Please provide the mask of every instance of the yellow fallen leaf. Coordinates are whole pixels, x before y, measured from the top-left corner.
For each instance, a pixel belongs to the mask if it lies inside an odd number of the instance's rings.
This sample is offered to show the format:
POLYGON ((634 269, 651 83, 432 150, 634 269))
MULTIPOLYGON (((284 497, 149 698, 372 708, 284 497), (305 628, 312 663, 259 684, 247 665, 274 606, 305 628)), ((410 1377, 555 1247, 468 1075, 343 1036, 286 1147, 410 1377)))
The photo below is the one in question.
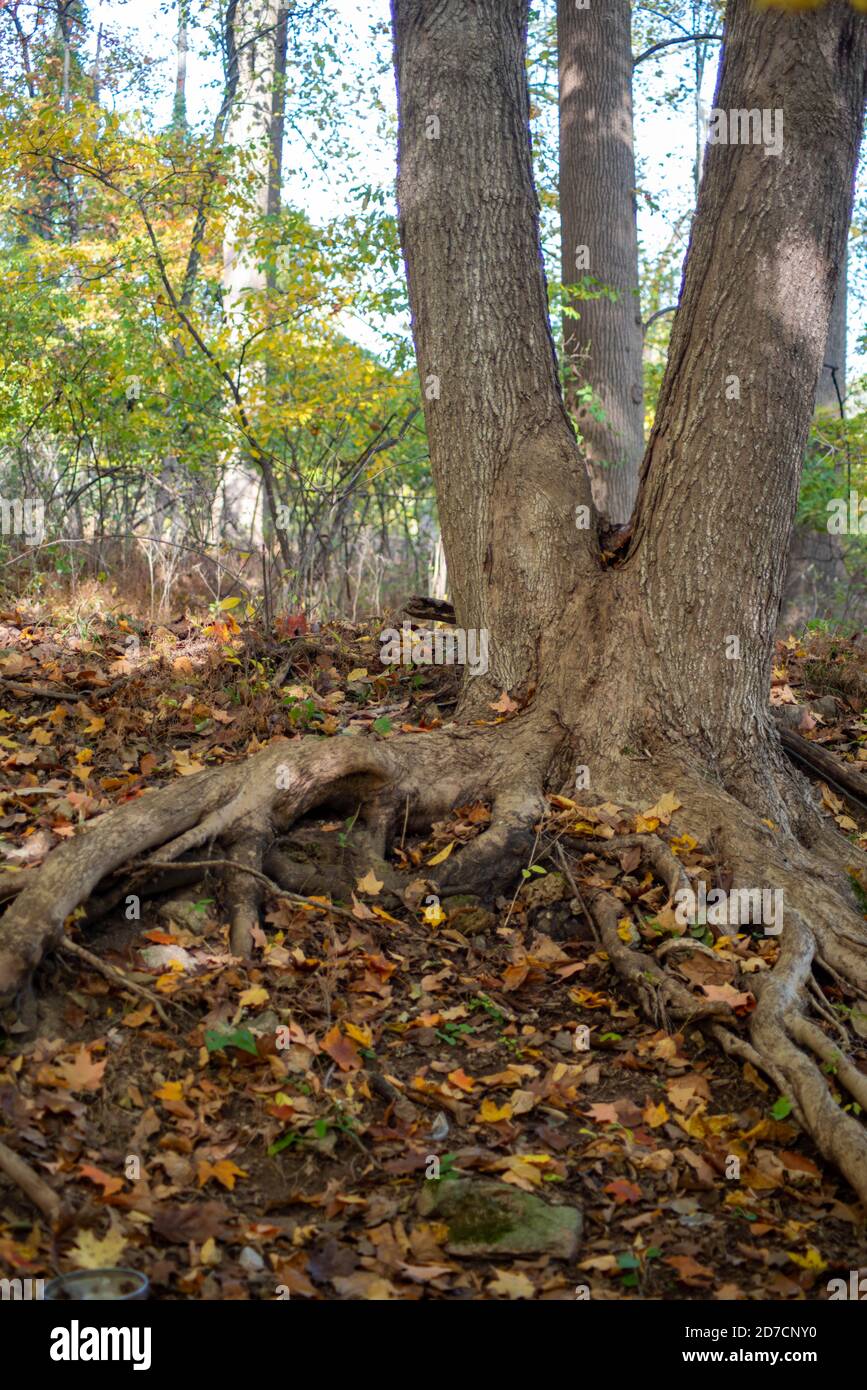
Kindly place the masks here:
POLYGON ((269 999, 268 989, 261 987, 251 987, 242 992, 239 998, 239 1006, 246 1008, 256 1008, 266 1003, 269 999))
POLYGON ((454 848, 456 841, 452 840, 445 849, 441 851, 427 861, 428 866, 432 866, 437 865, 445 861, 449 856, 454 848))
POLYGON ((167 1101, 178 1101, 182 1100, 183 1096, 182 1086, 180 1082, 165 1082, 163 1086, 154 1092, 155 1098, 167 1101))
POLYGON ((512 1114, 512 1107, 507 1103, 502 1106, 497 1106, 493 1100, 485 1098, 476 1117, 480 1122, 493 1124, 510 1118, 512 1114))
POLYGON ((654 805, 641 813, 642 817, 648 818, 656 818, 664 825, 668 825, 672 815, 683 805, 674 793, 664 793, 654 805))
POLYGON ((379 881, 376 877, 374 872, 371 868, 366 875, 358 880, 356 886, 356 891, 364 893, 373 896, 377 895, 381 890, 385 881, 379 881))
POLYGON ((816 1248, 808 1245, 806 1254, 802 1255, 792 1252, 786 1252, 788 1259, 803 1269, 821 1273, 828 1267, 827 1263, 816 1248))
POLYGON ((228 1159, 224 1159, 212 1165, 205 1160, 200 1160, 198 1167, 198 1180, 200 1188, 213 1178, 229 1190, 233 1190, 237 1179, 248 1176, 247 1172, 228 1159))
POLYGON ((105 1237, 99 1240, 92 1231, 86 1230, 79 1232, 75 1243, 68 1253, 78 1269, 102 1269, 116 1267, 126 1246, 127 1241, 118 1224, 114 1224, 105 1237))

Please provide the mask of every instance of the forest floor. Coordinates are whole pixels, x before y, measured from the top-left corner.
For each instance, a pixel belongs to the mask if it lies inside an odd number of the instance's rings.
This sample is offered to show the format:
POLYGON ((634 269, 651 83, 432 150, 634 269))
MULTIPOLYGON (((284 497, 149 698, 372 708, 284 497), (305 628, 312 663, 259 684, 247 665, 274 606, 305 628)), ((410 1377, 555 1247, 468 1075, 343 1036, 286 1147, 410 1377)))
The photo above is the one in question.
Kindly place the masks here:
MULTIPOLYGON (((176 1299, 564 1299, 685 1298, 826 1299, 828 1279, 867 1266, 867 1234, 854 1195, 797 1129, 788 1104, 750 1067, 724 1058, 697 1028, 669 1035, 642 1020, 598 945, 580 901, 581 886, 606 884, 624 904, 624 933, 682 932, 658 882, 637 875, 638 852, 624 850, 617 865, 570 846, 570 837, 658 831, 688 868, 725 887, 725 869, 690 833, 689 807, 665 797, 654 807, 587 806, 553 797, 531 864, 494 912, 472 899, 408 906, 367 873, 348 903, 268 897, 254 961, 232 957, 220 902, 204 886, 114 910, 98 923, 67 922, 68 935, 154 994, 148 1001, 63 951, 39 971, 36 1033, 7 1037, 0 1051, 0 1134, 63 1198, 69 1221, 55 1233, 0 1174, 0 1275, 47 1278, 76 1269, 123 1265, 147 1273, 154 1297, 176 1299), (447 1225, 419 1197, 466 1176, 584 1211, 578 1254, 457 1253, 447 1225)), ((448 722, 455 704, 455 671, 425 667, 383 671, 376 623, 266 636, 235 610, 153 625, 94 604, 88 611, 15 607, 0 614, 0 838, 6 868, 27 875, 84 820, 211 764, 242 757, 275 737, 305 734, 395 737, 448 722)), ((821 635, 779 643, 771 701, 805 706, 799 729, 849 763, 867 762, 867 653, 857 642, 821 635)), ((728 998, 744 1018, 755 1001, 729 984, 735 969, 767 970, 779 949, 774 936, 695 928, 712 953, 687 958, 683 971, 698 992, 728 998)), ((392 859, 409 883, 484 829, 490 809, 478 803, 458 808, 423 840, 407 834, 392 859)), ((867 828, 864 810, 824 784, 823 807, 854 840, 867 828)), ((323 832, 351 844, 353 818, 320 822, 323 832)), ((853 1019, 865 1043, 858 1064, 867 1072, 867 1013, 853 1019)), ((491 722, 509 717, 508 699, 491 708, 491 722)), ((852 1009, 830 981, 833 1007, 852 1009)))

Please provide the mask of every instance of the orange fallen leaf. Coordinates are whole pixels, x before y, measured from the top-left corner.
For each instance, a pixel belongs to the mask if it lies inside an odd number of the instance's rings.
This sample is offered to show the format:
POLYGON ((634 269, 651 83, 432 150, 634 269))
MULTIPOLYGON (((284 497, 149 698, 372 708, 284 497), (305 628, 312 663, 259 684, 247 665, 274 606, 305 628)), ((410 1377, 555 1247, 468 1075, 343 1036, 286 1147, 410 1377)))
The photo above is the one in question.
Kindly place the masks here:
POLYGON ((356 1043, 340 1031, 339 1026, 335 1024, 327 1034, 321 1045, 323 1051, 327 1053, 343 1072, 350 1072, 359 1070, 362 1064, 356 1043))

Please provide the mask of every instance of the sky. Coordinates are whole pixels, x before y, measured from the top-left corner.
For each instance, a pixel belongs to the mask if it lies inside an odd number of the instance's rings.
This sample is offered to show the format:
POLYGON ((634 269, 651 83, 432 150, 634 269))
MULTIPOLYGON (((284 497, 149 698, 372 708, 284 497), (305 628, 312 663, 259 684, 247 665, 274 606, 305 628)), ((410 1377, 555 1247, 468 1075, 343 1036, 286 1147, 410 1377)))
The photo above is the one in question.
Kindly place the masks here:
MULTIPOLYGON (((692 205, 694 133, 692 101, 683 102, 679 110, 665 100, 666 93, 690 76, 689 45, 669 49, 663 59, 640 65, 635 88, 635 127, 640 186, 646 196, 639 198, 639 235, 647 254, 654 257, 669 243, 675 219, 692 205)), ((318 133, 308 122, 287 135, 283 200, 303 209, 314 223, 322 224, 347 211, 348 185, 367 182, 390 188, 394 185, 394 140, 383 137, 381 114, 359 99, 348 113, 345 132, 354 149, 350 166, 339 172, 317 157, 318 133)), ((101 20, 129 31, 152 60, 157 95, 149 113, 158 124, 167 123, 171 115, 175 68, 175 12, 170 0, 90 0, 95 29, 101 20)), ((395 107, 394 77, 387 61, 390 53, 388 0, 330 0, 344 39, 346 67, 373 81, 380 103, 393 115, 395 107)), ((218 60, 203 51, 202 35, 192 31, 187 73, 187 109, 191 120, 212 120, 219 101, 221 74, 218 60)), ((861 278, 855 262, 850 276, 849 379, 867 373, 867 355, 857 353, 856 340, 864 332, 865 300, 860 294, 861 278)), ((356 321, 345 325, 346 333, 374 351, 379 341, 370 328, 356 321)), ((702 97, 708 107, 712 105, 718 55, 714 51, 706 69, 702 97)), ((549 278, 559 280, 559 265, 549 264, 549 278)), ((555 0, 536 0, 551 14, 555 0)), ((683 251, 689 222, 683 221, 683 251)))

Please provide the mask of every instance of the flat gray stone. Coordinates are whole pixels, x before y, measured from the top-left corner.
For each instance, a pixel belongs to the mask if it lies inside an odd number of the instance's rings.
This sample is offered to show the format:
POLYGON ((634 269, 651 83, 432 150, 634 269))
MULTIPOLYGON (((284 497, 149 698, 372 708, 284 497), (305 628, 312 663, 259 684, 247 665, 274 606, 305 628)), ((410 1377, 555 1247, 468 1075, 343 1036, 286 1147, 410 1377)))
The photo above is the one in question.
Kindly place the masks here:
POLYGON ((427 1180, 418 1200, 419 1214, 442 1222, 448 1227, 447 1252, 456 1255, 475 1256, 504 1254, 519 1255, 545 1254, 562 1259, 574 1259, 579 1247, 583 1224, 581 1211, 575 1207, 551 1205, 540 1197, 501 1181, 475 1178, 427 1180))

